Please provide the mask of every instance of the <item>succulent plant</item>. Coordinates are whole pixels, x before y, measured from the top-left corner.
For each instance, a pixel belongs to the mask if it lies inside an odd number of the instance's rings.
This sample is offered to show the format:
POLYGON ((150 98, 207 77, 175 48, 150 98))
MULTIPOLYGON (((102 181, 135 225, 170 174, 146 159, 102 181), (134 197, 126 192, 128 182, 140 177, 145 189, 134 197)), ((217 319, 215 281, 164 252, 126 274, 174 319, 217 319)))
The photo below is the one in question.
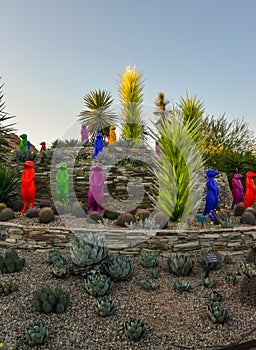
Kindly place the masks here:
POLYGON ((155 290, 159 288, 159 285, 156 284, 151 282, 151 281, 146 280, 142 280, 138 283, 142 286, 141 287, 147 291, 155 290))
POLYGON ((63 258, 60 251, 56 249, 52 249, 48 251, 48 262, 51 264, 53 264, 55 260, 63 259, 63 258))
POLYGON ((103 221, 103 218, 101 214, 96 211, 93 211, 89 213, 89 217, 94 223, 98 223, 103 221))
POLYGON ((150 278, 154 279, 158 279, 160 276, 160 268, 158 267, 153 267, 152 269, 151 267, 150 274, 150 278))
POLYGON ((18 286, 14 281, 2 282, 0 280, 0 296, 3 295, 8 295, 18 290, 18 286))
POLYGON ((54 220, 54 213, 52 209, 48 207, 46 207, 42 208, 39 212, 39 222, 42 223, 47 224, 54 220))
POLYGON ((148 268, 157 267, 159 263, 157 257, 153 252, 147 251, 143 253, 141 257, 141 265, 146 268, 148 268))
POLYGON ((228 254, 226 254, 224 255, 222 260, 224 264, 232 264, 233 262, 232 255, 228 254))
POLYGON ((245 260, 246 263, 251 263, 255 265, 256 265, 256 247, 255 245, 251 245, 251 247, 249 248, 251 248, 248 253, 245 260))
POLYGON ((208 288, 212 288, 215 284, 215 281, 210 277, 205 277, 207 278, 202 278, 202 282, 204 287, 208 288))
POLYGON ((241 216, 244 212, 246 209, 246 208, 243 202, 241 202, 237 204, 234 210, 234 215, 237 216, 241 216))
POLYGON ((210 297, 213 302, 217 302, 222 300, 222 295, 217 291, 211 291, 210 296, 210 297))
POLYGON ((256 267, 254 263, 250 263, 250 262, 248 263, 244 263, 240 264, 239 268, 238 269, 238 273, 241 275, 247 272, 248 270, 255 269, 256 267))
POLYGON ((234 284, 237 282, 237 276, 235 274, 231 273, 227 273, 226 278, 226 280, 229 282, 227 283, 234 284))
POLYGON ((0 203, 0 213, 3 209, 7 208, 6 204, 4 203, 0 203))
POLYGON ((114 311, 114 305, 112 301, 105 296, 103 296, 97 300, 96 309, 97 314, 103 317, 107 317, 108 316, 113 315, 114 311))
POLYGON ((127 212, 126 213, 122 213, 118 216, 116 224, 121 227, 125 227, 130 224, 136 222, 135 218, 131 213, 127 212))
POLYGON ((106 259, 108 255, 108 250, 106 246, 105 239, 101 234, 95 233, 90 232, 84 235, 79 235, 75 236, 71 243, 71 258, 72 262, 75 266, 83 268, 83 267, 90 266, 98 264, 99 265, 106 259))
POLYGON ((26 217, 29 218, 38 218, 39 216, 39 211, 41 211, 37 208, 29 208, 26 213, 26 217))
POLYGON ((4 256, 0 256, 0 271, 2 271, 4 273, 9 273, 18 272, 22 270, 25 264, 25 259, 23 258, 19 258, 18 254, 17 254, 16 250, 10 250, 5 253, 5 258, 4 256))
POLYGON ((168 223, 169 219, 168 215, 163 212, 159 211, 161 212, 157 212, 154 217, 156 223, 160 228, 164 228, 163 229, 168 227, 168 223))
POLYGON ((34 291, 32 303, 34 307, 35 311, 44 313, 48 314, 49 313, 61 313, 65 311, 69 302, 70 297, 68 293, 58 288, 54 289, 47 287, 43 287, 35 292, 34 291))
POLYGON ((170 258, 168 259, 168 263, 169 271, 173 273, 177 276, 187 276, 191 274, 193 269, 194 261, 191 260, 189 255, 177 254, 176 255, 174 258, 170 258))
POLYGON ((219 323, 223 324, 226 320, 228 315, 226 309, 225 309, 217 302, 212 302, 208 307, 207 311, 209 316, 213 323, 219 323))
POLYGON ((42 345, 43 344, 47 342, 49 335, 49 330, 42 321, 37 321, 33 323, 32 323, 26 328, 25 332, 25 336, 26 340, 30 346, 42 345))
POLYGON ((189 292, 192 291, 192 287, 188 281, 184 280, 179 280, 174 283, 174 289, 179 291, 181 292, 185 292, 185 291, 189 292))
POLYGON ((57 277, 61 277, 61 278, 66 276, 68 272, 68 266, 63 258, 61 257, 53 262, 52 266, 52 270, 53 274, 57 277))
POLYGON ((212 271, 213 270, 217 270, 220 268, 221 264, 221 260, 218 253, 212 250, 202 250, 198 258, 198 261, 205 270, 208 269, 212 271), (208 261, 210 260, 206 257, 210 254, 214 254, 216 257, 216 261, 208 261))
POLYGON ((146 219, 150 216, 150 211, 146 209, 142 209, 141 208, 137 209, 137 210, 135 214, 135 218, 140 221, 140 220, 144 221, 146 219))
POLYGON ((241 215, 240 222, 242 224, 255 225, 256 223, 256 217, 250 212, 246 212, 246 211, 241 215))
POLYGON ((15 216, 14 211, 10 208, 5 208, 0 211, 0 221, 7 221, 13 219, 15 216))
POLYGON ((124 327, 125 335, 129 338, 134 339, 132 340, 137 340, 139 339, 144 335, 145 329, 144 323, 139 320, 140 319, 130 318, 128 321, 124 322, 124 327))
POLYGON ((85 280, 85 286, 87 293, 95 297, 99 297, 104 296, 110 293, 112 288, 111 282, 110 278, 105 275, 99 273, 95 273, 87 276, 85 280))
POLYGON ((225 210, 221 210, 217 212, 216 211, 215 219, 216 223, 222 227, 223 228, 232 228, 234 225, 232 218, 229 211, 225 210))
POLYGON ((114 255, 108 260, 104 266, 104 272, 111 278, 115 280, 124 280, 130 278, 133 272, 133 271, 130 260, 127 256, 120 254, 118 255, 114 255))

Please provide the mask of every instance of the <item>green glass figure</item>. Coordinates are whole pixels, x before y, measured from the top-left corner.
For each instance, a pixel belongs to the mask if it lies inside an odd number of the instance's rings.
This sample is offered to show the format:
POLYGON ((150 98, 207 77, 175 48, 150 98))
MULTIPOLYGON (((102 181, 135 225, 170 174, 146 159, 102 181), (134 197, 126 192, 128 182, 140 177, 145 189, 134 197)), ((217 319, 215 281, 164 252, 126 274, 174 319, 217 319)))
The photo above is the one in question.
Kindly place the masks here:
POLYGON ((56 200, 60 202, 65 206, 67 206, 68 202, 69 190, 69 186, 68 182, 69 180, 69 176, 67 168, 67 163, 63 162, 60 162, 58 166, 58 170, 56 176, 56 200))

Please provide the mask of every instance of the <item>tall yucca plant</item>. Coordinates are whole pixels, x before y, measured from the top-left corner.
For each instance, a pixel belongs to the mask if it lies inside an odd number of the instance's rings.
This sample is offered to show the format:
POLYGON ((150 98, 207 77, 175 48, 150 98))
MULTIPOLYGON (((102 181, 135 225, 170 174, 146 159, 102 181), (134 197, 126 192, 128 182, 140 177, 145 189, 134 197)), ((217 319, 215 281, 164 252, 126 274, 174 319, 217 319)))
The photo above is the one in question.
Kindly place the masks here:
POLYGON ((157 196, 152 199, 157 208, 164 212, 169 216, 171 221, 180 221, 185 219, 195 212, 202 198, 203 192, 203 187, 200 183, 198 172, 203 169, 203 162, 198 147, 193 138, 197 133, 200 127, 199 120, 192 120, 185 126, 183 122, 178 118, 177 113, 173 107, 168 119, 162 119, 157 128, 157 133, 152 132, 157 139, 160 137, 161 141, 159 145, 160 149, 160 156, 156 158, 155 163, 156 167, 155 171, 155 175, 157 179, 157 196))
POLYGON ((196 95, 192 97, 190 96, 188 92, 186 92, 186 97, 181 97, 178 106, 182 115, 183 120, 184 124, 190 133, 191 132, 193 135, 193 137, 199 146, 200 145, 202 136, 202 129, 203 115, 205 111, 203 101, 200 100, 196 95), (197 126, 197 131, 196 133, 193 129, 195 122, 197 126))
POLYGON ((121 124, 122 136, 124 140, 129 140, 132 146, 138 145, 145 137, 145 126, 142 119, 142 115, 143 89, 144 85, 143 84, 142 73, 137 73, 135 66, 132 68, 129 66, 127 66, 123 74, 118 74, 119 77, 118 88, 120 99, 122 105, 121 116, 121 124))
POLYGON ((79 120, 81 123, 85 123, 87 127, 90 134, 93 135, 100 131, 104 132, 104 128, 105 129, 112 125, 116 125, 117 121, 118 121, 117 114, 112 110, 110 108, 114 101, 111 95, 111 93, 104 90, 97 90, 91 91, 84 96, 84 103, 87 109, 83 111, 78 115, 80 116, 79 120))
POLYGON ((0 165, 0 201, 1 203, 5 203, 7 204, 17 196, 19 189, 20 177, 18 173, 14 170, 4 165, 0 165))
MULTIPOLYGON (((5 136, 9 133, 13 131, 13 129, 14 123, 9 123, 9 120, 15 116, 12 116, 6 112, 5 111, 5 102, 3 101, 4 95, 2 90, 4 84, 0 84, 0 162, 2 162, 6 161, 7 155, 9 150, 8 149, 8 143, 5 139, 5 136)), ((0 80, 1 82, 1 78, 0 76, 0 80)))

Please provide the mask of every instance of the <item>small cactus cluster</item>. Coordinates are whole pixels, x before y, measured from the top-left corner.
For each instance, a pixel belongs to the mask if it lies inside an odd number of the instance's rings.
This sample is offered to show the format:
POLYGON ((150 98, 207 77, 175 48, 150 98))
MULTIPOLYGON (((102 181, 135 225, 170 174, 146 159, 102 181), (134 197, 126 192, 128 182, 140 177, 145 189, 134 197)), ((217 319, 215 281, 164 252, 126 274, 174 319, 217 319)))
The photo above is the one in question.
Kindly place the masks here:
POLYGON ((168 261, 169 272, 170 272, 174 274, 179 277, 180 276, 187 276, 191 274, 193 269, 194 262, 192 261, 188 255, 179 254, 175 254, 177 255, 173 258, 169 258, 168 261))
POLYGON ((6 295, 6 296, 18 290, 18 286, 14 281, 2 282, 0 280, 0 296, 2 295, 6 295))
POLYGON ((141 255, 141 265, 146 268, 150 268, 157 267, 159 263, 157 257, 153 252, 147 251, 141 255))
POLYGON ((121 227, 125 227, 130 224, 135 223, 136 221, 135 217, 130 213, 128 212, 124 213, 122 213, 118 216, 116 224, 121 227))
POLYGON ((49 331, 48 329, 42 321, 36 321, 28 326, 25 331, 25 337, 27 342, 30 346, 34 346, 41 345, 47 342, 49 335, 49 331))
POLYGON ((237 281, 237 276, 233 273, 228 273, 226 276, 226 278, 227 282, 231 284, 235 284, 237 281))
POLYGON ((0 221, 7 221, 13 219, 15 216, 14 212, 11 208, 5 207, 7 208, 3 208, 0 212, 0 221))
POLYGON ((128 321, 124 322, 124 327, 125 335, 129 338, 133 339, 134 340, 139 340, 144 334, 145 330, 144 323, 139 320, 140 319, 130 318, 128 321))
POLYGON ((47 224, 53 221, 55 216, 54 217, 54 213, 52 209, 53 208, 47 207, 42 208, 39 212, 39 222, 45 224, 47 224))
POLYGON ((98 299, 96 305, 96 313, 101 316, 103 317, 107 317, 108 316, 113 315, 114 311, 114 306, 113 302, 109 299, 108 298, 107 296, 103 296, 98 299))
POLYGON ((234 223, 231 216, 229 211, 225 210, 221 210, 217 212, 216 213, 215 220, 217 224, 221 226, 223 228, 232 228, 234 225, 234 223))
POLYGON ((210 293, 210 297, 213 302, 218 302, 222 300, 222 295, 217 291, 213 291, 210 293))
POLYGON ((207 311, 208 315, 213 323, 218 323, 223 324, 227 319, 228 314, 227 313, 226 309, 225 309, 217 302, 212 302, 208 307, 207 311))
POLYGON ((87 276, 85 280, 85 288, 88 294, 95 297, 101 297, 106 295, 110 293, 112 288, 112 286, 110 278, 103 274, 98 273, 94 273, 87 276))
POLYGON ((70 299, 69 294, 61 289, 55 288, 57 289, 53 289, 48 287, 43 287, 35 292, 34 291, 32 303, 34 307, 35 311, 48 314, 49 313, 63 313, 66 309, 70 299))
POLYGON ((104 266, 104 273, 106 273, 111 279, 116 280, 125 280, 131 277, 133 271, 131 263, 128 257, 124 255, 120 254, 119 255, 115 255, 111 256, 104 266))
POLYGON ((174 283, 174 289, 179 291, 182 292, 186 292, 184 291, 188 292, 192 291, 192 287, 188 281, 184 280, 179 280, 174 283))
POLYGON ((18 272, 22 270, 25 264, 25 258, 19 258, 18 254, 17 254, 16 250, 8 250, 10 251, 6 251, 5 256, 1 256, 0 254, 0 271, 2 271, 4 273, 11 273, 18 272))

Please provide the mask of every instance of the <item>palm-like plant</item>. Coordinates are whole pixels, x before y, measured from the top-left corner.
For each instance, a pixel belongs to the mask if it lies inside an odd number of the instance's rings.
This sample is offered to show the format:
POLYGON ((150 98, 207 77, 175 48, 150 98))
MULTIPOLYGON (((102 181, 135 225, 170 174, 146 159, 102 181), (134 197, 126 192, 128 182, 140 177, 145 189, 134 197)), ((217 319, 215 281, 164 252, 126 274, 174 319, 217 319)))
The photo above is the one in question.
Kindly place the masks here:
POLYGON ((131 145, 135 146, 145 139, 145 126, 142 117, 143 87, 142 73, 137 73, 135 67, 131 68, 132 67, 127 66, 123 74, 118 74, 119 77, 118 88, 120 99, 122 105, 121 116, 121 124, 122 136, 124 140, 129 140, 131 145))
MULTIPOLYGON (((9 133, 13 131, 13 129, 14 123, 8 124, 4 124, 8 121, 13 117, 5 111, 5 103, 3 100, 4 95, 2 91, 3 85, 5 84, 0 84, 0 162, 2 162, 6 160, 8 151, 8 143, 5 139, 5 136, 9 133)), ((0 79, 1 81, 1 76, 0 79)))
POLYGON ((157 132, 152 131, 153 135, 161 140, 159 144, 160 150, 160 156, 156 158, 155 162, 156 166, 155 175, 157 179, 158 186, 157 191, 158 195, 152 199, 156 207, 167 214, 172 221, 179 221, 185 219, 195 211, 200 203, 203 189, 200 184, 200 180, 198 176, 198 171, 203 170, 203 162, 198 147, 193 138, 198 132, 201 124, 198 120, 191 120, 186 128, 179 119, 176 110, 173 108, 168 119, 162 119, 157 128, 157 132))
POLYGON ((103 134, 106 134, 106 129, 112 125, 116 125, 118 119, 116 113, 112 110, 110 108, 113 102, 113 97, 112 99, 111 93, 104 90, 97 90, 91 91, 84 96, 84 103, 87 109, 83 111, 79 114, 80 118, 79 117, 80 122, 86 124, 88 130, 91 135, 95 135, 98 132, 103 132, 103 134))

